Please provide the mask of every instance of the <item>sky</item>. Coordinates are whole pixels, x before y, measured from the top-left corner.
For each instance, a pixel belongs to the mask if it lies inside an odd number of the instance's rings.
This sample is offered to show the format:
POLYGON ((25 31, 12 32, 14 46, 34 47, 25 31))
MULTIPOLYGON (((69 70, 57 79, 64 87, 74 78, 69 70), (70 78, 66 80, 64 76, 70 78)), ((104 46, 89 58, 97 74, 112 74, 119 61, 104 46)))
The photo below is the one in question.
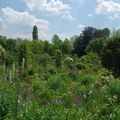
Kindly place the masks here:
POLYGON ((0 34, 12 38, 16 38, 20 37, 23 38, 32 39, 32 29, 34 25, 37 25, 39 33, 39 38, 45 40, 51 40, 52 36, 55 34, 59 35, 61 39, 69 38, 75 35, 76 35, 80 34, 85 27, 90 26, 98 28, 102 28, 107 27, 112 30, 120 27, 120 0, 0 0, 0 34))

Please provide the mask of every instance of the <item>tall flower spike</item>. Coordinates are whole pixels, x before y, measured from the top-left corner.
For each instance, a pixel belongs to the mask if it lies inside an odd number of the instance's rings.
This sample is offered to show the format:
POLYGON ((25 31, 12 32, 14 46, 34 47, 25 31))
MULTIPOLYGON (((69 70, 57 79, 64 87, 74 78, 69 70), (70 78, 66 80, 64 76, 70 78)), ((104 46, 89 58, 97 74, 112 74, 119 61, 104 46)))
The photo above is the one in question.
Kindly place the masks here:
POLYGON ((25 58, 23 58, 22 65, 22 69, 24 69, 25 65, 25 58))
POLYGON ((12 71, 12 78, 15 78, 15 64, 13 62, 12 71))
POLYGON ((10 69, 9 74, 9 80, 11 83, 12 79, 12 73, 10 69))
POLYGON ((5 74, 6 68, 5 62, 4 60, 3 69, 3 78, 5 82, 6 80, 5 74))

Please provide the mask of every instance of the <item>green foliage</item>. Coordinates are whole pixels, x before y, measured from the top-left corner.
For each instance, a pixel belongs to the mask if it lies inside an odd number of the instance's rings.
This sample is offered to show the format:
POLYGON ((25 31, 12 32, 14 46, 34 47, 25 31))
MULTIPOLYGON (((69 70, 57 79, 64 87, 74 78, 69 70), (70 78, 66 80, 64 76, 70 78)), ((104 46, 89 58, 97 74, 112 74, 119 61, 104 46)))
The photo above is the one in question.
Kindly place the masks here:
POLYGON ((56 76, 51 76, 48 81, 48 86, 49 84, 50 89, 57 90, 62 89, 64 86, 64 82, 62 78, 62 77, 59 76, 61 75, 54 75, 56 76))
POLYGON ((0 85, 0 119, 4 119, 8 117, 13 115, 14 114, 13 111, 14 113, 15 100, 14 102, 15 98, 15 93, 13 87, 9 86, 11 85, 4 84, 2 85, 0 85))
POLYGON ((82 50, 81 49, 82 37, 83 36, 76 36, 73 43, 73 52, 78 55, 82 55, 82 51, 81 53, 82 50))
POLYGON ((25 59, 25 67, 27 67, 27 54, 28 50, 27 52, 27 46, 25 44, 21 44, 19 48, 19 66, 22 66, 23 59, 25 59))
POLYGON ((2 56, 2 55, 5 51, 5 50, 0 44, 0 56, 2 56))
POLYGON ((32 34, 33 40, 38 40, 38 29, 36 25, 33 27, 33 30, 32 34))
POLYGON ((103 28, 105 29, 97 29, 96 32, 95 37, 98 38, 106 38, 110 36, 110 30, 107 28, 103 28))
POLYGON ((52 39, 52 43, 57 44, 59 44, 61 41, 58 35, 54 34, 56 35, 53 35, 52 39))
POLYGON ((81 84, 84 85, 90 85, 95 79, 95 77, 93 76, 94 75, 88 74, 85 76, 82 77, 84 78, 80 77, 81 80, 81 84))
POLYGON ((63 54, 70 54, 72 50, 72 46, 69 40, 67 39, 65 39, 62 43, 60 47, 61 50, 63 54))
POLYGON ((32 48, 31 52, 34 54, 38 54, 43 53, 44 49, 44 45, 43 41, 38 41, 34 40, 34 42, 33 40, 30 47, 32 48))
POLYGON ((29 68, 28 71, 28 75, 29 75, 33 76, 35 72, 34 68, 29 68))
POLYGON ((65 57, 64 63, 67 67, 72 68, 73 66, 74 61, 73 58, 69 57, 67 57, 66 59, 65 57))
POLYGON ((13 58, 11 54, 8 52, 6 52, 2 55, 1 60, 3 64, 5 61, 6 67, 7 67, 11 66, 13 62, 13 58))
POLYGON ((106 46, 104 52, 102 56, 102 62, 105 67, 111 70, 117 75, 119 75, 120 73, 120 66, 119 62, 120 60, 120 37, 115 36, 117 37, 112 37, 111 39, 106 46))
POLYGON ((0 47, 0 93, 0 119, 3 120, 55 120, 82 120, 119 120, 120 116, 120 78, 116 78, 111 74, 116 72, 119 76, 120 47, 119 49, 120 43, 119 45, 120 38, 115 36, 110 38, 110 32, 108 28, 102 29, 97 29, 92 27, 88 27, 84 30, 80 36, 76 36, 70 39, 71 40, 66 39, 63 41, 55 34, 53 38, 51 43, 48 41, 37 40, 38 38, 38 32, 34 25, 35 30, 34 32, 34 39, 33 41, 18 39, 9 39, 0 35, 0 45, 3 47, 0 47), (101 57, 103 65, 107 68, 105 68, 101 65, 101 57), (77 53, 74 56, 73 53, 77 53))
POLYGON ((114 80, 110 81, 109 85, 108 90, 112 96, 116 96, 116 99, 120 100, 120 80, 116 79, 112 79, 114 80))
MULTIPOLYGON (((102 47, 104 47, 100 45, 102 44, 100 40, 99 42, 97 41, 93 42, 92 41, 94 41, 93 39, 97 38, 101 39, 99 38, 103 39, 101 38, 105 39, 108 38, 110 34, 110 30, 107 28, 102 29, 98 29, 91 27, 86 27, 83 31, 81 35, 76 37, 73 43, 73 48, 74 50, 72 51, 80 56, 85 55, 86 53, 86 51, 85 51, 90 42, 92 42, 92 43, 90 45, 93 49, 93 53, 95 48, 96 50, 97 48, 97 50, 101 48, 100 47, 102 47), (97 47, 99 46, 99 48, 98 48, 97 47)), ((88 50, 87 52, 89 52, 88 50)))
POLYGON ((100 59, 97 55, 98 54, 92 53, 88 53, 88 54, 80 58, 76 63, 76 67, 80 69, 89 68, 95 65, 100 65, 101 64, 101 60, 100 59))
POLYGON ((49 61, 50 63, 51 58, 46 52, 45 54, 41 54, 38 59, 38 64, 41 65, 46 66, 49 61))
POLYGON ((80 56, 85 55, 85 50, 90 41, 94 38, 95 38, 96 28, 91 27, 87 27, 82 31, 82 35, 78 37, 77 36, 73 44, 74 49, 74 53, 78 54, 80 56))
POLYGON ((60 50, 56 50, 55 53, 55 63, 56 67, 60 67, 62 64, 62 52, 60 50))
POLYGON ((106 44, 107 44, 108 41, 104 38, 98 38, 100 39, 95 39, 90 42, 86 49, 86 51, 87 53, 92 52, 96 53, 100 55, 102 55, 104 49, 106 44))

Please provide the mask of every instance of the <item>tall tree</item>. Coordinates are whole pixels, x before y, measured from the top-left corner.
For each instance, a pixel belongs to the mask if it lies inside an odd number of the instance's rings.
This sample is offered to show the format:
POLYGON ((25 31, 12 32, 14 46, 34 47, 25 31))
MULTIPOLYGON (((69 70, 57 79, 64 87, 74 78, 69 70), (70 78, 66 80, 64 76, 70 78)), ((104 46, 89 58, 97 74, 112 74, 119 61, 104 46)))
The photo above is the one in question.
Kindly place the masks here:
POLYGON ((81 55, 82 51, 81 50, 82 36, 77 36, 74 38, 73 47, 73 53, 78 54, 76 55, 81 55))
POLYGON ((83 31, 82 33, 83 37, 83 38, 82 42, 85 47, 86 47, 87 43, 88 45, 90 41, 95 37, 96 29, 97 28, 90 27, 86 27, 83 31))
POLYGON ((110 30, 107 28, 103 28, 105 29, 97 29, 95 35, 96 38, 106 38, 110 36, 110 30))
POLYGON ((97 55, 102 55, 103 51, 105 47, 109 41, 108 39, 104 38, 95 38, 94 40, 90 41, 90 43, 88 45, 86 49, 86 53, 93 52, 99 54, 97 55))
POLYGON ((63 54, 69 54, 72 50, 72 46, 70 40, 66 39, 62 42, 62 43, 60 47, 61 50, 63 54))
POLYGON ((52 43, 54 44, 58 44, 60 41, 61 43, 61 41, 58 35, 54 34, 52 38, 52 43))
POLYGON ((82 34, 80 36, 76 37, 75 41, 74 41, 73 45, 74 51, 73 49, 74 53, 75 53, 79 55, 80 56, 85 55, 85 50, 87 46, 94 37, 95 39, 96 28, 90 27, 86 27, 82 32, 82 34))
POLYGON ((120 77, 120 37, 119 36, 115 36, 111 38, 110 39, 110 40, 106 46, 103 53, 102 58, 102 62, 105 67, 111 70, 113 70, 113 73, 115 73, 115 75, 119 75, 120 77))
POLYGON ((38 40, 38 29, 36 25, 33 27, 33 29, 32 36, 33 40, 38 40))

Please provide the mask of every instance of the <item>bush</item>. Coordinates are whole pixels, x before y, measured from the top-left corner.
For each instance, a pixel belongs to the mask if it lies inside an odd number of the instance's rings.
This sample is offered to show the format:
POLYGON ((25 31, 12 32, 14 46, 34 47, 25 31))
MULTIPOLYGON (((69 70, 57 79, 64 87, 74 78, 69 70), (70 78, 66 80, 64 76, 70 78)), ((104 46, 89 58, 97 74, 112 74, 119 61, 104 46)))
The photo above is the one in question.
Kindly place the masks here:
POLYGON ((112 96, 117 96, 120 101, 120 80, 118 79, 114 79, 110 81, 108 88, 108 90, 112 96))
POLYGON ((28 75, 29 75, 33 76, 35 72, 34 68, 32 68, 28 70, 28 75))
POLYGON ((82 69, 86 69, 87 67, 88 66, 83 63, 76 63, 75 66, 77 68, 80 70, 82 69))
POLYGON ((61 50, 56 50, 55 53, 55 63, 56 67, 60 67, 62 64, 62 54, 61 50))
POLYGON ((51 57, 46 53, 41 55, 40 55, 38 59, 38 64, 41 65, 46 66, 47 64, 51 59, 51 57))
POLYGON ((94 73, 90 72, 92 73, 85 72, 81 74, 80 74, 78 78, 79 78, 79 82, 80 81, 82 85, 89 85, 96 81, 97 78, 95 77, 97 77, 94 73))
POLYGON ((76 63, 76 67, 80 69, 85 68, 89 68, 96 65, 101 65, 101 61, 99 57, 98 58, 97 54, 93 53, 88 53, 88 54, 80 58, 76 63))
POLYGON ((57 90, 63 88, 64 84, 64 83, 61 79, 56 77, 55 75, 54 77, 50 78, 49 82, 48 80, 48 84, 50 88, 50 89, 57 90))
POLYGON ((105 47, 105 49, 102 56, 102 62, 103 66, 113 71, 115 75, 119 76, 120 74, 120 37, 119 37, 115 36, 117 37, 112 37, 108 43, 105 47))
POLYGON ((104 48, 107 43, 107 40, 104 38, 100 38, 98 39, 92 40, 87 47, 86 51, 87 53, 91 52, 98 53, 96 54, 101 55, 103 52, 104 48))
POLYGON ((94 78, 95 79, 93 75, 89 74, 87 75, 86 75, 82 78, 81 83, 83 85, 90 85, 94 80, 95 82, 94 78))
POLYGON ((11 87, 10 89, 9 85, 5 84, 7 85, 3 84, 5 85, 3 86, 4 85, 0 86, 0 119, 4 119, 9 116, 13 116, 11 115, 14 114, 15 110, 15 92, 12 86, 11 87))

